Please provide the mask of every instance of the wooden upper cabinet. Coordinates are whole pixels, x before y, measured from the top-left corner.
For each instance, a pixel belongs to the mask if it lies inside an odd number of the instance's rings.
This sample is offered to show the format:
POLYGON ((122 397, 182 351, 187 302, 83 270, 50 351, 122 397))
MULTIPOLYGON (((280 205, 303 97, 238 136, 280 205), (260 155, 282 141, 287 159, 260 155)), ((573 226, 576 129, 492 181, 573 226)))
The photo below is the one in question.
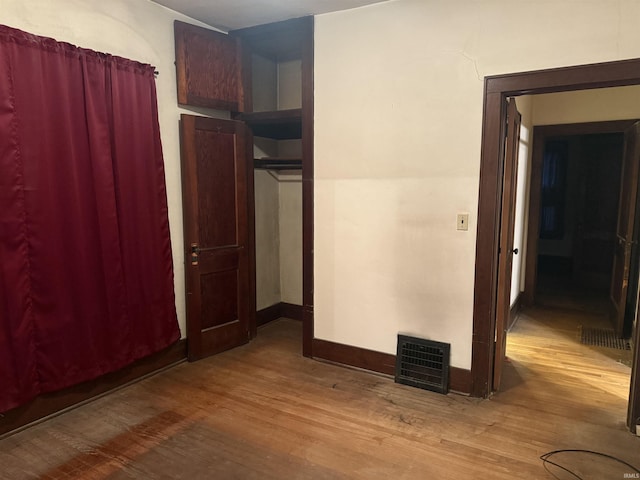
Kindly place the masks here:
POLYGON ((239 38, 225 34, 178 21, 174 25, 175 32, 178 103, 184 105, 213 108, 235 112, 244 112, 244 95, 242 77, 242 50, 239 38))

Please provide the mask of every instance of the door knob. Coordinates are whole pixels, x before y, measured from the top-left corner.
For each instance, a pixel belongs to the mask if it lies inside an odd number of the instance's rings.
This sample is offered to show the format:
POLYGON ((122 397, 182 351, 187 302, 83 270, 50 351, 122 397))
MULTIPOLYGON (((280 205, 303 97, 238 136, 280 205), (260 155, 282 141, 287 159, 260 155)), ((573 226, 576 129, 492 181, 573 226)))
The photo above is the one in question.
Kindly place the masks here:
POLYGON ((198 261, 200 250, 200 249, 197 243, 192 243, 191 246, 191 265, 196 266, 198 265, 198 261))
POLYGON ((519 251, 518 248, 516 248, 511 251, 516 255, 517 255, 519 251))

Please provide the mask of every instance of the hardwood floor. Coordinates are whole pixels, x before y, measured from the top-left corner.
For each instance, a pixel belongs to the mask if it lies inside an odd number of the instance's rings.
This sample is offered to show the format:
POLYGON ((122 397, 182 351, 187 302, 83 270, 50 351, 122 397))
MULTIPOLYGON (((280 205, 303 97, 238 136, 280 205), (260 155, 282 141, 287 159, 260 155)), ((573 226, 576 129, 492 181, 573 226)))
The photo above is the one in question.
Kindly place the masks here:
MULTIPOLYGON (((624 426, 629 369, 597 351, 580 349, 569 326, 549 331, 544 323, 555 322, 548 310, 524 314, 510 334, 503 390, 486 401, 452 394, 445 396, 393 383, 390 378, 310 360, 301 356, 301 322, 282 319, 264 326, 253 343, 192 364, 185 363, 64 414, 0 440, 0 479, 176 479, 461 479, 553 479, 538 457, 551 450, 567 448, 597 450, 639 465, 640 439, 627 432, 624 426), (596 358, 592 367, 581 367, 584 357, 596 358)), ((578 454, 553 457, 587 478, 621 478, 632 471, 609 460, 578 454)), ((555 468, 556 478, 575 478, 555 468)))

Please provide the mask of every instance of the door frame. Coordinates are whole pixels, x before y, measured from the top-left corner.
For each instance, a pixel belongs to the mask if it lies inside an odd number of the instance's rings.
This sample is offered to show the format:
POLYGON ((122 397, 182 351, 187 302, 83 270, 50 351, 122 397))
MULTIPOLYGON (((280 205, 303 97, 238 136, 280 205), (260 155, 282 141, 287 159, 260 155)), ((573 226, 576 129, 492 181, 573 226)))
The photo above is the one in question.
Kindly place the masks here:
POLYGON ((531 172, 529 186, 529 205, 528 230, 526 242, 525 275, 525 281, 522 302, 524 306, 532 306, 535 302, 537 275, 537 265, 541 191, 542 183, 542 171, 545 143, 551 137, 598 134, 617 133, 622 133, 637 120, 615 120, 613 121, 604 121, 553 125, 535 126, 533 130, 533 141, 531 163, 531 172))
MULTIPOLYGON (((484 398, 490 394, 495 352, 496 302, 500 221, 499 217, 502 197, 502 175, 500 164, 503 151, 504 128, 506 117, 506 97, 622 86, 640 85, 640 59, 627 60, 485 77, 478 208, 474 294, 471 378, 472 376, 471 395, 484 398)), ((640 416, 640 381, 637 374, 640 366, 639 343, 640 335, 637 330, 635 337, 636 346, 632 368, 632 383, 628 426, 635 430, 631 423, 632 416, 640 416)))

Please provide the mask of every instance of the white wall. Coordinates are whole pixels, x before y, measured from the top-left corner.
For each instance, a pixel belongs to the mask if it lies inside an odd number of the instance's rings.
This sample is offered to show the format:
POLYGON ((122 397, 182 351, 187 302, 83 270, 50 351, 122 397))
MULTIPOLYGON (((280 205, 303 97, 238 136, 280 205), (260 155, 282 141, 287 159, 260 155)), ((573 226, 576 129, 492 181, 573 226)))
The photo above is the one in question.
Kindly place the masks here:
POLYGON ((640 86, 632 86, 558 93, 531 96, 533 103, 532 120, 534 125, 549 125, 632 119, 640 118, 640 86))
MULTIPOLYGON (((109 53, 154 65, 160 73, 156 81, 158 100, 159 119, 164 156, 175 281, 176 304, 180 328, 184 338, 186 332, 183 240, 178 120, 181 112, 187 112, 177 107, 173 26, 174 19, 198 23, 186 17, 146 0, 0 0, 0 20, 3 24, 35 34, 50 37, 86 48, 109 53)), ((226 116, 222 112, 209 112, 210 116, 226 116)))
POLYGON ((532 150, 532 96, 523 96, 516 99, 517 108, 521 115, 521 125, 518 155, 518 168, 516 194, 516 207, 514 227, 514 249, 518 248, 518 254, 513 256, 513 261, 510 300, 510 305, 513 306, 524 286, 526 255, 526 239, 528 228, 528 205, 532 150))
POLYGON ((255 213, 256 261, 256 308, 259 310, 281 302, 280 233, 280 206, 279 183, 265 170, 256 169, 254 173, 255 213))
POLYGON ((302 183, 300 175, 282 175, 279 188, 280 248, 280 279, 281 301, 297 305, 303 305, 302 279, 302 261, 303 257, 302 250, 302 183))
POLYGON ((482 1, 401 0, 315 17, 315 335, 322 339, 394 354, 398 331, 451 343, 451 364, 466 369, 471 365, 476 214, 478 194, 484 76, 539 69, 640 57, 640 31, 635 23, 640 16, 640 1, 620 0, 516 2, 505 0, 482 1), (456 231, 456 212, 472 212, 469 232, 456 231))

